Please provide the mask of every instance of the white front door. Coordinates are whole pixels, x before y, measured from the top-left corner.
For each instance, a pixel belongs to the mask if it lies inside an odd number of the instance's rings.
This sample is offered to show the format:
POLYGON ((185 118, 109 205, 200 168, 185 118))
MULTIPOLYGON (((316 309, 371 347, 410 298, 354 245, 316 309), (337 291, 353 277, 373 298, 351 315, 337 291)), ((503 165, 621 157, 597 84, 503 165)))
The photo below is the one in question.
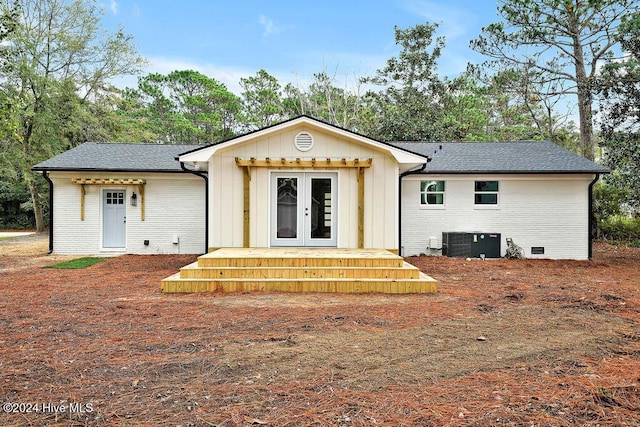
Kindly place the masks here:
POLYGON ((103 248, 126 248, 126 194, 125 190, 103 190, 103 248))
POLYGON ((336 189, 337 173, 306 172, 286 173, 274 172, 271 176, 271 246, 306 246, 317 247, 324 246, 335 247, 337 242, 336 233, 337 204, 336 189))

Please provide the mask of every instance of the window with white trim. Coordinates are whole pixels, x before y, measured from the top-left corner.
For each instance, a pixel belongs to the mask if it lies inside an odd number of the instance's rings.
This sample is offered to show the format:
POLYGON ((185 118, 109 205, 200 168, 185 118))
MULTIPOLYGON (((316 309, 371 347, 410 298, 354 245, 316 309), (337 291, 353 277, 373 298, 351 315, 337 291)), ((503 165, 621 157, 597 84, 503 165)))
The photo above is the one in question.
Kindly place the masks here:
POLYGON ((421 205, 426 206, 444 205, 445 197, 445 181, 438 181, 435 180, 431 181, 421 181, 420 189, 421 193, 421 205))
POLYGON ((474 195, 475 205, 497 205, 498 203, 499 184, 498 181, 475 181, 475 189, 474 195))

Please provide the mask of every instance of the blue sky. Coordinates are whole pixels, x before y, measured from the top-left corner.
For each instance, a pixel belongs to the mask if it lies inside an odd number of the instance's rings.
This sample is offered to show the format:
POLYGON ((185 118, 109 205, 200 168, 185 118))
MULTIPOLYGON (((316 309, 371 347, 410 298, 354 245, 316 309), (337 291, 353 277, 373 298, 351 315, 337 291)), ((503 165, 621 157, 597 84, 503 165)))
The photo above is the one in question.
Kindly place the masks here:
MULTIPOLYGON (((386 0, 322 0, 318 1, 196 0, 167 1, 163 0, 100 0, 105 11, 104 24, 110 31, 121 25, 127 33, 133 35, 136 48, 150 63, 144 74, 151 72, 168 73, 174 70, 194 69, 225 83, 232 92, 240 94, 239 78, 251 76, 262 69, 275 76, 283 86, 288 82, 305 89, 316 72, 327 71, 337 86, 353 88, 358 78, 372 75, 399 51, 394 40, 394 27, 407 28, 429 21, 441 24, 438 33, 446 38, 446 47, 439 62, 440 75, 455 76, 465 69, 467 62, 481 62, 482 58, 468 47, 469 41, 479 34, 483 26, 498 21, 495 0, 386 0)), ((136 86, 136 78, 128 78, 121 85, 136 86)))

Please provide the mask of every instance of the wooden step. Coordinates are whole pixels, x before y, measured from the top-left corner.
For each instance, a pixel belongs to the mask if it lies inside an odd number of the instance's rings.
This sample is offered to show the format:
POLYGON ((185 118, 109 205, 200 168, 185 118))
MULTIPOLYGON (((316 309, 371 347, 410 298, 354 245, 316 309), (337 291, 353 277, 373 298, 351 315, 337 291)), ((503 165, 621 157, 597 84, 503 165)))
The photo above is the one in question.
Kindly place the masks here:
POLYGON ((179 272, 161 281, 161 292, 238 292, 261 291, 301 292, 372 293, 432 293, 437 291, 437 282, 414 266, 405 262, 401 257, 385 250, 371 249, 300 248, 223 248, 199 257, 198 261, 181 268, 179 272))
POLYGON ((209 279, 254 278, 260 279, 281 278, 291 279, 314 278, 339 278, 362 279, 420 279, 420 270, 405 262, 402 267, 281 267, 201 267, 197 261, 184 267, 180 271, 180 277, 184 279, 195 278, 209 279))
POLYGON ((358 279, 336 278, 322 278, 286 279, 281 278, 261 279, 250 278, 214 279, 185 279, 180 277, 180 272, 161 281, 161 291, 167 293, 218 292, 252 292, 250 291, 305 292, 359 293, 433 293, 437 291, 437 281, 421 272, 419 279, 358 279))
POLYGON ((288 248, 268 249, 256 248, 224 248, 198 257, 198 263, 199 267, 293 267, 297 268, 310 267, 402 267, 404 262, 401 257, 385 250, 371 249, 358 249, 288 248))

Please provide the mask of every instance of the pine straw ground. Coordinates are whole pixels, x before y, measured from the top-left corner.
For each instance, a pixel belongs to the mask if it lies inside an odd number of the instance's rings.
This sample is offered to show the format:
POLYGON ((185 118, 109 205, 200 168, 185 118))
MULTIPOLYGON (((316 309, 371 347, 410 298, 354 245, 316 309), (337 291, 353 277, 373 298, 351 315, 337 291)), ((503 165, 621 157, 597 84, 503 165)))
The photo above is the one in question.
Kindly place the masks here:
POLYGON ((262 293, 167 295, 159 294, 160 280, 195 259, 191 256, 120 256, 82 270, 59 270, 39 268, 70 257, 45 256, 47 242, 39 236, 0 242, 0 402, 90 405, 56 413, 0 413, 0 425, 48 425, 317 426, 559 426, 640 425, 640 250, 596 244, 593 262, 534 260, 469 261, 457 259, 421 257, 408 259, 441 282, 437 295, 347 295, 262 293))

